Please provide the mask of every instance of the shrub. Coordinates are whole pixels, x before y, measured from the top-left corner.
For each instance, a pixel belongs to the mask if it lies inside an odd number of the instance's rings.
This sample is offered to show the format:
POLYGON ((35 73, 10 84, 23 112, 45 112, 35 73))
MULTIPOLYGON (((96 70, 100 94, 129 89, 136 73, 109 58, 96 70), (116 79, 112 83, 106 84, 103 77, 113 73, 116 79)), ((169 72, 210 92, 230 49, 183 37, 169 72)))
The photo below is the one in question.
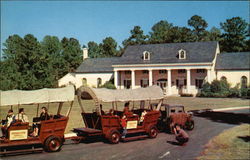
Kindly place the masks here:
MULTIPOLYGON (((216 97, 220 98, 231 97, 237 97, 246 96, 247 98, 247 94, 248 90, 246 89, 239 89, 239 85, 237 85, 233 88, 230 88, 230 84, 225 80, 214 80, 211 84, 207 83, 204 84, 201 90, 201 92, 196 96, 205 97, 216 97)), ((250 94, 250 90, 249 93, 250 94)), ((250 97, 250 95, 248 96, 250 97)))
POLYGON ((101 88, 114 89, 116 89, 115 85, 110 81, 107 81, 106 83, 99 87, 101 88))
POLYGON ((244 98, 250 98, 250 88, 241 88, 240 91, 240 96, 244 98))
POLYGON ((204 92, 211 92, 211 86, 207 81, 202 87, 201 91, 204 92))
POLYGON ((211 84, 211 92, 218 93, 223 92, 227 93, 225 92, 229 92, 230 87, 229 83, 225 80, 220 80, 222 81, 216 80, 214 80, 211 84))
POLYGON ((234 88, 230 88, 228 97, 240 97, 240 92, 239 88, 235 87, 234 88))
POLYGON ((179 96, 183 97, 193 97, 193 94, 190 94, 184 93, 179 96))

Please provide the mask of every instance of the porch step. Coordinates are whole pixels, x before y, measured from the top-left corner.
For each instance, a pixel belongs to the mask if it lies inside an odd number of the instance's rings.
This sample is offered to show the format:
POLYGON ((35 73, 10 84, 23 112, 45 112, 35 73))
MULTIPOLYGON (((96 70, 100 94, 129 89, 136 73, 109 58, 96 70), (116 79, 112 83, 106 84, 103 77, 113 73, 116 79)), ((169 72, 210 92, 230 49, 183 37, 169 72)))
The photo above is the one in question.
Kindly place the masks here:
POLYGON ((141 136, 137 136, 125 138, 122 139, 124 142, 129 141, 141 139, 147 138, 149 136, 147 135, 139 135, 141 136))

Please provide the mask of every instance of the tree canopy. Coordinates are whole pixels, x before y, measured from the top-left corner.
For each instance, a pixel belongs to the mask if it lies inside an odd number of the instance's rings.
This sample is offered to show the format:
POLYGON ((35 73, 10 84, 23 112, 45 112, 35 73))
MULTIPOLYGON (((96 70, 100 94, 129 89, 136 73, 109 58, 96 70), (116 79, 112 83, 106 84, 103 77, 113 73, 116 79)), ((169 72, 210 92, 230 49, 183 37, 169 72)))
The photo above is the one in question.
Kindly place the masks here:
POLYGON ((236 52, 243 51, 247 50, 247 43, 246 39, 248 38, 248 42, 249 40, 249 25, 246 21, 239 17, 234 17, 230 19, 225 20, 227 21, 226 22, 220 23, 221 29, 224 31, 222 35, 222 40, 221 42, 222 46, 222 50, 228 52, 236 52))
POLYGON ((73 38, 63 38, 61 42, 57 37, 53 36, 45 36, 43 40, 40 43, 32 34, 28 34, 23 37, 16 35, 9 36, 4 45, 5 49, 3 49, 4 56, 3 57, 4 61, 1 61, 1 65, 0 74, 1 74, 0 83, 1 90, 16 89, 37 89, 47 87, 56 87, 58 79, 65 75, 65 74, 79 66, 82 60, 82 54, 79 42, 73 38))
POLYGON ((206 21, 200 16, 196 15, 192 16, 188 21, 188 25, 192 27, 193 27, 193 33, 195 37, 195 41, 198 41, 205 40, 206 29, 208 25, 206 21))
POLYGON ((124 46, 139 44, 145 44, 148 37, 147 35, 144 35, 144 33, 140 26, 136 26, 130 31, 130 35, 131 34, 129 38, 124 40, 123 43, 124 46))
POLYGON ((150 34, 149 41, 151 43, 167 43, 171 42, 170 38, 171 30, 173 26, 173 24, 166 21, 162 21, 164 20, 160 21, 154 25, 153 25, 152 30, 153 31, 148 33, 150 34))
MULTIPOLYGON (((4 48, 0 63, 0 90, 19 89, 37 89, 47 87, 56 87, 59 79, 69 72, 73 72, 79 66, 82 61, 82 56, 81 45, 77 39, 64 37, 60 41, 59 37, 47 35, 39 42, 36 37, 31 34, 28 34, 23 37, 15 34, 9 36, 3 44, 4 48)), ((88 48, 90 58, 99 58, 106 57, 121 56, 128 45, 164 43, 194 42, 199 41, 218 41, 220 44, 220 48, 221 52, 231 52, 250 51, 249 24, 245 20, 240 17, 233 17, 225 21, 220 23, 220 28, 213 27, 209 30, 207 30, 208 24, 201 16, 193 15, 187 22, 187 27, 176 26, 166 20, 162 20, 154 24, 148 34, 145 33, 140 26, 134 26, 130 31, 130 35, 122 42, 123 46, 119 46, 115 39, 112 37, 105 37, 100 44, 93 41, 88 42, 87 45, 82 45, 88 48)))

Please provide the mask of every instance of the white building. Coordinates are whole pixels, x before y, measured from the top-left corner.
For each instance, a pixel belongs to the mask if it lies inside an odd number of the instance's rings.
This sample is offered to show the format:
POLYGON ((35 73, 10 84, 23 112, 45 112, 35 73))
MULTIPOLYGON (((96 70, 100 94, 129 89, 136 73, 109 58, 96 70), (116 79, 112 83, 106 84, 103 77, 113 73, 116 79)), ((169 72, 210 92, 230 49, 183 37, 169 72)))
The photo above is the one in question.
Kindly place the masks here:
POLYGON ((225 78, 234 86, 238 83, 242 85, 248 84, 250 76, 249 74, 250 64, 250 52, 234 53, 220 53, 218 42, 190 42, 186 43, 149 44, 128 46, 125 50, 124 54, 120 57, 106 58, 87 58, 86 50, 84 50, 84 59, 82 64, 77 68, 76 72, 67 74, 66 76, 59 80, 59 86, 64 85, 70 82, 75 84, 77 88, 84 84, 93 87, 97 87, 114 78, 114 83, 117 89, 146 87, 153 85, 160 85, 167 95, 175 95, 185 93, 196 94, 199 90, 204 82, 210 82, 215 79, 225 78))

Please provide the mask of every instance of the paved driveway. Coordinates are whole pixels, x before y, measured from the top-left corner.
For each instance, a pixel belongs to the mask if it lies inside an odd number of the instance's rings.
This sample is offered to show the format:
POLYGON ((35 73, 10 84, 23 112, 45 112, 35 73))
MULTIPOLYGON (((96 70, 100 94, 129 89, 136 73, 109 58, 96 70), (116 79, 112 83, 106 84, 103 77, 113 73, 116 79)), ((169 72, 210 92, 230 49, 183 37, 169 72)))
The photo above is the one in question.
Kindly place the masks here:
MULTIPOLYGON (((18 160, 30 160, 28 159, 37 160, 91 160, 108 160, 112 159, 119 160, 117 159, 132 160, 150 160, 163 159, 178 160, 176 159, 184 160, 193 159, 201 154, 204 148, 204 145, 213 137, 217 135, 224 130, 232 127, 238 124, 233 124, 226 122, 218 120, 220 117, 215 120, 208 117, 204 117, 194 116, 195 124, 195 129, 187 133, 190 135, 190 140, 186 146, 180 146, 169 143, 168 141, 173 142, 175 141, 175 136, 164 133, 160 133, 156 139, 150 139, 140 140, 112 145, 102 142, 96 142, 87 144, 85 143, 75 144, 71 144, 68 142, 63 146, 61 151, 56 153, 42 153, 23 155, 4 157, 1 159, 18 160)), ((249 113, 249 110, 243 110, 239 111, 235 111, 236 115, 240 112, 249 113)), ((230 119, 230 115, 228 115, 230 119)))

